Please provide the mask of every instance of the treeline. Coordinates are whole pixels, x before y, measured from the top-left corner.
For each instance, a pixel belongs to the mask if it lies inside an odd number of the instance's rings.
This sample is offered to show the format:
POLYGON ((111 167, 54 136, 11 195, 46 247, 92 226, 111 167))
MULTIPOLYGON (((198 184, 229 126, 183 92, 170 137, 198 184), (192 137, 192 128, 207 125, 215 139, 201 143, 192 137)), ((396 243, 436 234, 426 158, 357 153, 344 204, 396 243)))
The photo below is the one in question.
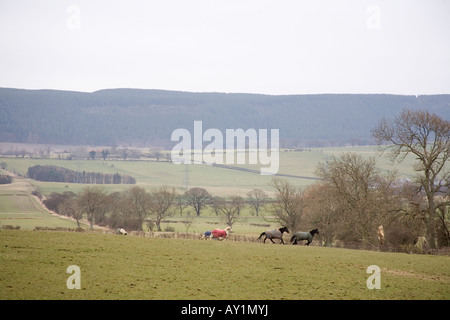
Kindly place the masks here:
POLYGON ((42 181, 60 182, 71 183, 98 184, 136 184, 136 181, 134 177, 127 175, 122 175, 117 173, 113 174, 110 174, 98 172, 88 172, 84 171, 80 172, 61 167, 49 165, 28 167, 27 176, 28 177, 35 180, 42 181))
POLYGON ((388 244, 395 245, 409 251, 418 239, 432 251, 442 247, 450 247, 450 167, 450 122, 426 111, 411 111, 406 109, 393 120, 384 119, 371 131, 378 144, 389 156, 392 161, 402 161, 410 152, 416 156, 414 166, 416 177, 414 181, 400 181, 395 173, 381 174, 374 157, 366 159, 360 155, 349 153, 338 158, 333 156, 326 162, 319 163, 314 173, 322 180, 304 190, 298 190, 282 180, 274 179, 273 186, 277 191, 277 201, 271 210, 279 222, 295 230, 304 225, 319 227, 322 239, 326 245, 333 245, 337 240, 370 247, 376 247, 388 244))
MULTIPOLYGON (((177 214, 185 215, 188 222, 192 223, 195 217, 200 215, 203 210, 208 206, 212 207, 217 216, 221 215, 226 224, 232 226, 237 220, 246 203, 242 197, 238 196, 227 199, 211 196, 204 188, 193 188, 182 194, 176 194, 174 187, 162 186, 149 192, 142 188, 137 186, 132 187, 124 191, 107 194, 102 187, 86 187, 78 194, 71 192, 58 193, 54 192, 43 201, 47 208, 58 213, 72 217, 79 223, 83 217, 89 221, 92 229, 94 224, 114 228, 124 228, 128 231, 140 231, 148 229, 162 231, 161 226, 162 221, 177 214), (191 209, 196 213, 191 215, 191 209)), ((264 193, 259 190, 258 197, 258 208, 250 210, 252 214, 259 213, 263 201, 267 200, 264 193)), ((252 198, 255 191, 251 191, 248 196, 252 198)), ((248 203, 253 206, 252 202, 248 203)))
POLYGON ((4 174, 0 175, 0 184, 8 184, 12 183, 12 179, 13 180, 11 176, 9 175, 2 175, 4 174))
MULTIPOLYGON (((236 196, 225 198, 211 195, 206 189, 196 187, 178 195, 173 187, 163 186, 148 192, 143 188, 135 186, 123 191, 108 194, 100 187, 87 187, 77 194, 72 192, 53 193, 43 201, 50 210, 75 218, 79 224, 83 217, 90 222, 92 229, 94 224, 114 229, 123 228, 129 231, 162 231, 161 222, 176 215, 184 216, 186 231, 198 216, 202 215, 206 209, 212 210, 227 225, 232 226, 237 222, 247 220, 241 214, 245 209, 269 223, 288 227, 291 234, 297 231, 308 231, 318 227, 320 234, 314 238, 322 245, 331 246, 372 249, 377 248, 394 251, 423 253, 429 252, 427 248, 415 251, 415 242, 427 233, 426 216, 422 209, 427 204, 415 183, 399 183, 395 175, 382 176, 378 170, 374 158, 365 159, 355 154, 345 154, 339 158, 332 158, 326 163, 318 164, 316 171, 324 179, 303 189, 298 189, 283 179, 274 178, 270 184, 276 190, 274 198, 269 198, 263 190, 255 189, 247 193, 246 197, 236 196), (383 225, 385 234, 383 239, 378 238, 378 227, 383 225)), ((437 248, 450 246, 450 226, 448 221, 449 209, 447 204, 434 227, 437 248)))

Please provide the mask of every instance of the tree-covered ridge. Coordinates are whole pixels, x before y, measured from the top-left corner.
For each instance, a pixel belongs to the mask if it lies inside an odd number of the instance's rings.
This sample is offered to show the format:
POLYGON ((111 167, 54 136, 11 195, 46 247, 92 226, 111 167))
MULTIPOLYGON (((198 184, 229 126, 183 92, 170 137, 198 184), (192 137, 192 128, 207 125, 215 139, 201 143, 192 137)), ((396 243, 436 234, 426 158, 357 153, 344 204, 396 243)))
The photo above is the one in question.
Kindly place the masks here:
POLYGON ((198 93, 157 90, 123 89, 102 90, 90 93, 48 90, 29 90, 0 88, 0 141, 81 145, 118 145, 122 144, 171 146, 170 137, 173 130, 180 128, 193 129, 193 122, 200 119, 203 123, 203 129, 216 128, 223 131, 230 128, 280 129, 280 146, 311 146, 356 144, 365 145, 373 142, 370 131, 380 118, 397 116, 405 107, 411 110, 423 109, 437 114, 446 119, 450 119, 450 95, 410 96, 375 94, 368 95, 360 94, 281 95, 277 96, 256 94, 198 93))

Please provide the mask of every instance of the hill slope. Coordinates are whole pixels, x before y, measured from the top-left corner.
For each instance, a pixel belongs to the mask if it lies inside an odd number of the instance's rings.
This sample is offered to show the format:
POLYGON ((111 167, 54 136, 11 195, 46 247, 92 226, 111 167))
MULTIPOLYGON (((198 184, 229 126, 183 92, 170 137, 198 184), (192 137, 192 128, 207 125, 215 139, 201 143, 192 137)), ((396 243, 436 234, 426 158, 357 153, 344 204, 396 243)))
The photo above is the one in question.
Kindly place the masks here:
POLYGON ((430 110, 450 120, 450 95, 410 96, 374 94, 370 95, 358 94, 283 95, 277 96, 256 94, 196 93, 156 90, 124 89, 102 90, 90 93, 48 90, 29 90, 0 88, 0 142, 17 142, 84 145, 116 145, 121 144, 170 146, 170 135, 176 128, 185 128, 193 132, 193 120, 203 120, 203 129, 216 128, 223 132, 227 129, 280 129, 280 138, 282 146, 306 146, 343 145, 349 143, 366 144, 371 142, 370 131, 381 117, 394 117, 404 108, 430 110))

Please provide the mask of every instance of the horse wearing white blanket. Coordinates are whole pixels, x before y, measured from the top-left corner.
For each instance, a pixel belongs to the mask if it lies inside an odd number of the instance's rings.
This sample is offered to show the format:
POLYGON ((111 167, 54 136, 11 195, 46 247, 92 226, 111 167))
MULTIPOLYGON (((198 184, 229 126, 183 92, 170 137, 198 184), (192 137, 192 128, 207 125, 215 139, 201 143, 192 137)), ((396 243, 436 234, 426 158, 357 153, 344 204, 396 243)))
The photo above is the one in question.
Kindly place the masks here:
POLYGON ((127 234, 126 230, 122 228, 118 228, 116 231, 117 234, 123 235, 127 235, 127 234))

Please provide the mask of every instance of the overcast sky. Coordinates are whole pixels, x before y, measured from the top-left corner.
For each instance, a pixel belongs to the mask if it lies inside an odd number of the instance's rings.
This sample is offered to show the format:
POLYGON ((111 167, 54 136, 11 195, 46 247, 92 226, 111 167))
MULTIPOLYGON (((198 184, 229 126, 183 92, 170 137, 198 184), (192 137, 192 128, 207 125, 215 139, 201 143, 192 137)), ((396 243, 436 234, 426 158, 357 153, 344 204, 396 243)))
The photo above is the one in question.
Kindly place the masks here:
POLYGON ((285 0, 267 1, 231 0, 95 1, 57 0, 49 1, 0 0, 0 87, 35 89, 58 89, 90 92, 107 88, 134 88, 175 90, 201 92, 234 92, 278 94, 334 93, 450 94, 450 1, 442 0, 369 1, 359 0, 285 0))

